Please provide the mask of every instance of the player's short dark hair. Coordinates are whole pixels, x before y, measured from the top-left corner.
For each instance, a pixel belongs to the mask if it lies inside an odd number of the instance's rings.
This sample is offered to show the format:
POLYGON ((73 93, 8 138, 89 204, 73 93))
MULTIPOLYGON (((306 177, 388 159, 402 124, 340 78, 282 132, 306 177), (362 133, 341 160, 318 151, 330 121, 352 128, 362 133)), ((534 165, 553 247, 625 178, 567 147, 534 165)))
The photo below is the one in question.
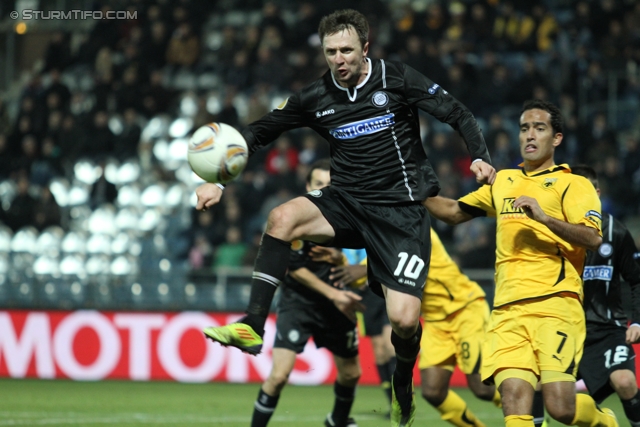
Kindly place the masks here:
POLYGON ((309 171, 306 178, 306 183, 310 185, 311 182, 313 171, 318 169, 321 170, 326 171, 330 171, 331 164, 330 159, 326 158, 324 158, 316 161, 310 165, 309 171))
POLYGON ((573 167, 572 165, 571 170, 573 174, 582 176, 588 179, 594 186, 597 190, 599 188, 598 175, 594 168, 590 166, 586 165, 578 165, 573 167))
POLYGON ((339 10, 323 17, 320 22, 318 30, 319 36, 322 44, 326 35, 334 34, 340 31, 349 30, 351 26, 356 32, 363 48, 366 43, 368 42, 369 25, 365 16, 361 13, 352 9, 342 9, 344 10, 339 10))
POLYGON ((559 108, 554 104, 548 101, 538 99, 534 99, 525 102, 522 109, 521 114, 528 110, 534 109, 538 109, 546 111, 550 114, 551 118, 551 125, 554 133, 563 133, 564 124, 564 120, 561 112, 559 108))

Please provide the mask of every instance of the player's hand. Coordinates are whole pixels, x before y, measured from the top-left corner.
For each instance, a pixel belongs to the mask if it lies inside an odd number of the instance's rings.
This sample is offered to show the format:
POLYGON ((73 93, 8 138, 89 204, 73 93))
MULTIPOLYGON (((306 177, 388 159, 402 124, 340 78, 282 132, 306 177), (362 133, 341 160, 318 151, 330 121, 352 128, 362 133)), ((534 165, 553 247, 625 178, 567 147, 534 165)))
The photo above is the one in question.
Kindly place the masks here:
POLYGON ((629 344, 635 344, 639 342, 640 342, 640 326, 636 325, 632 325, 627 329, 626 334, 626 343, 629 344))
POLYGON ((196 189, 197 202, 196 209, 204 211, 210 207, 216 204, 220 201, 222 194, 222 189, 215 184, 211 183, 204 183, 196 189))
POLYGON ((361 278, 366 276, 367 272, 367 265, 348 265, 344 266, 333 267, 330 274, 329 278, 333 283, 334 286, 342 288, 361 278))
POLYGON ((310 253, 311 259, 316 262, 325 262, 330 263, 336 265, 341 265, 343 262, 343 255, 341 251, 335 248, 325 247, 316 245, 311 248, 310 253))
POLYGON ((514 209, 520 209, 530 218, 538 222, 543 223, 547 217, 546 213, 542 209, 538 203, 536 199, 528 196, 521 196, 516 198, 513 205, 514 209))
POLYGON ((362 297, 350 291, 338 291, 335 296, 333 300, 334 305, 348 318, 355 323, 357 320, 356 316, 356 312, 362 312, 367 308, 360 302, 362 299, 362 297))
POLYGON ((476 177, 476 181, 481 184, 493 184, 495 180, 496 174, 495 168, 489 164, 481 160, 475 162, 471 164, 470 169, 476 177))

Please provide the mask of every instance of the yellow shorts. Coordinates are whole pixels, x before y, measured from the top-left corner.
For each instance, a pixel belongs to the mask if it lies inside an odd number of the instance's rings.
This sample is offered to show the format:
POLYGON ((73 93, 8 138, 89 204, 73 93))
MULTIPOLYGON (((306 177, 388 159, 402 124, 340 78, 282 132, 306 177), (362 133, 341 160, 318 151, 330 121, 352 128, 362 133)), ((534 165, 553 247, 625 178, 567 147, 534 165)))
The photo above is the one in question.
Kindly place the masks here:
POLYGON ((468 374, 479 372, 480 364, 480 353, 489 317, 489 307, 483 297, 472 302, 465 307, 449 315, 446 319, 438 321, 425 321, 420 345, 421 351, 419 362, 419 370, 434 366, 438 366, 452 371, 456 362, 463 373, 468 374))
POLYGON ((548 371, 543 377, 543 382, 556 381, 561 377, 568 379, 575 379, 578 365, 582 356, 584 340, 586 333, 586 325, 583 308, 579 300, 574 296, 555 296, 530 302, 513 304, 496 309, 492 312, 482 351, 483 355, 481 374, 483 380, 490 380, 499 372, 508 369, 529 371, 539 379, 542 371, 548 371))

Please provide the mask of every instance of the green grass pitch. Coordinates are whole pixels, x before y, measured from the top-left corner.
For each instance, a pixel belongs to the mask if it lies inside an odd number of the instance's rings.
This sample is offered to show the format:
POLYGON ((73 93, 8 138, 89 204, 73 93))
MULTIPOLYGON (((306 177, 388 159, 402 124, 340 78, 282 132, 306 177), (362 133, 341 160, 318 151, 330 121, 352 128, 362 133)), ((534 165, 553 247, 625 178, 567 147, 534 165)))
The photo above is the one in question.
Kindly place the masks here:
MULTIPOLYGON (((0 379, 0 426, 85 426, 89 427, 110 425, 121 426, 181 426, 201 425, 206 426, 245 427, 249 426, 254 401, 257 395, 259 384, 246 385, 217 383, 199 384, 188 384, 169 382, 132 382, 126 381, 76 382, 60 380, 26 380, 0 379)), ((288 386, 284 390, 277 409, 269 425, 291 427, 322 426, 324 418, 331 409, 333 398, 332 386, 288 386)), ((389 426, 389 422, 383 416, 387 409, 382 391, 378 387, 363 386, 358 389, 352 414, 360 427, 389 426)), ((490 403, 477 401, 467 389, 455 389, 487 426, 504 426, 501 411, 490 403)), ((428 404, 419 396, 415 426, 445 427, 451 425, 440 420, 438 413, 428 404)), ((610 398, 605 404, 617 413, 621 426, 629 426, 617 398, 610 398)))

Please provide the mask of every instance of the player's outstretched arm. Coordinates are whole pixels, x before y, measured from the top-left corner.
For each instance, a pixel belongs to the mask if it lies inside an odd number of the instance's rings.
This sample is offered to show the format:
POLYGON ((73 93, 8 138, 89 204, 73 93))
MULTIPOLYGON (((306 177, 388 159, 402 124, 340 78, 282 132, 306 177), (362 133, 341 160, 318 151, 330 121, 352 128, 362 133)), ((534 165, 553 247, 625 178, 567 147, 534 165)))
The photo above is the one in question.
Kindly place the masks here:
POLYGON ((482 160, 478 160, 471 163, 470 169, 476 177, 476 181, 481 184, 487 184, 491 185, 495 182, 496 174, 495 168, 491 165, 482 160))
POLYGON ((523 210, 528 217, 546 226, 555 234, 564 240, 574 245, 577 245, 593 251, 597 250, 602 242, 602 238, 597 230, 582 224, 573 224, 548 216, 540 206, 535 198, 527 196, 519 196, 514 202, 514 208, 523 210))
POLYGON ((205 210, 219 202, 221 198, 223 190, 216 184, 210 183, 204 183, 196 189, 197 202, 196 209, 199 210, 205 210))
POLYGON ((465 212, 461 209, 457 200, 447 198, 440 196, 430 197, 423 201, 423 206, 428 209, 431 215, 440 220, 450 225, 454 225, 471 220, 473 216, 465 212))

